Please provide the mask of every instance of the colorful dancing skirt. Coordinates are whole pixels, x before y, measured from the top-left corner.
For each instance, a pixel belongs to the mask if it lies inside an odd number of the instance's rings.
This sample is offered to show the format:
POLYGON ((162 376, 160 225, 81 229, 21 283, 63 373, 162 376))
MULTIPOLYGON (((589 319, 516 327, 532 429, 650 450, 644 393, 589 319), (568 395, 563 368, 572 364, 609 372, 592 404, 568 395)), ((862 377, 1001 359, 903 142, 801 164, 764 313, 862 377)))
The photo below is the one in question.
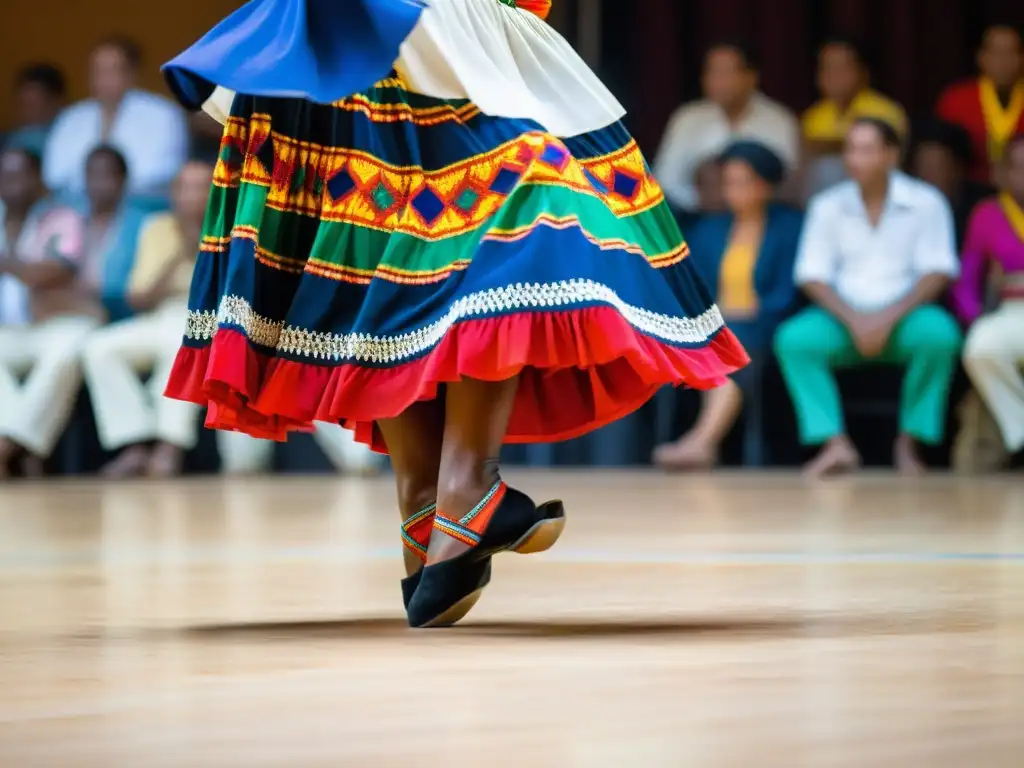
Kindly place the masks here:
MULTIPOLYGON (((507 442, 554 441, 578 436, 636 410, 664 385, 715 386, 748 361, 688 259, 687 247, 638 147, 620 122, 561 139, 535 119, 486 114, 470 99, 439 98, 411 90, 406 56, 391 76, 329 105, 294 96, 237 94, 231 99, 190 299, 186 334, 168 385, 167 395, 209 406, 207 425, 279 440, 319 421, 345 424, 376 450, 386 450, 374 422, 399 415, 414 403, 438 397, 440 386, 466 377, 494 381, 519 376, 516 400, 507 433, 507 442)), ((482 3, 504 15, 527 14, 494 0, 435 0, 472 6, 482 3)))

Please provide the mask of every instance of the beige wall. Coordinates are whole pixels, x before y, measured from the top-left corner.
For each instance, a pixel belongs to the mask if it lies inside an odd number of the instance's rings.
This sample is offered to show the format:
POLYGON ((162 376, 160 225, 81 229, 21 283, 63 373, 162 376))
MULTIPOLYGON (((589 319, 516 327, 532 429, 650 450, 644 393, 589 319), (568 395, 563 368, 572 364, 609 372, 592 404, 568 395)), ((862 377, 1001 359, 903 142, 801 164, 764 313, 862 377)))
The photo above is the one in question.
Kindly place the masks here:
POLYGON ((85 67, 89 51, 95 42, 106 35, 119 34, 131 37, 141 45, 144 55, 143 86, 163 90, 159 66, 193 41, 226 14, 241 4, 241 0, 18 0, 5 0, 0 27, 0 125, 7 125, 11 115, 8 85, 18 68, 31 61, 47 61, 64 68, 73 99, 85 96, 87 85, 85 67))

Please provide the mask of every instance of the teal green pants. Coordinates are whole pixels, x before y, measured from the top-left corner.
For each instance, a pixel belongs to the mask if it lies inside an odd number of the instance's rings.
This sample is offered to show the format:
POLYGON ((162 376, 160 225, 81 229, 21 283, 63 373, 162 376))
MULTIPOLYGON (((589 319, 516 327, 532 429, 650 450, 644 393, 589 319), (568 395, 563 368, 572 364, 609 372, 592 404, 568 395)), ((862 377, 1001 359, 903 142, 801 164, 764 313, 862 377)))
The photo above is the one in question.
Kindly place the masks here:
POLYGON ((897 364, 907 367, 902 387, 900 410, 900 431, 924 443, 940 443, 943 437, 948 393, 962 341, 960 330, 952 317, 938 306, 924 305, 913 310, 897 324, 884 351, 878 358, 865 359, 856 349, 849 331, 838 319, 818 307, 806 309, 781 325, 774 339, 774 349, 795 408, 802 443, 810 445, 820 444, 845 432, 839 392, 833 372, 836 368, 878 363, 897 364))

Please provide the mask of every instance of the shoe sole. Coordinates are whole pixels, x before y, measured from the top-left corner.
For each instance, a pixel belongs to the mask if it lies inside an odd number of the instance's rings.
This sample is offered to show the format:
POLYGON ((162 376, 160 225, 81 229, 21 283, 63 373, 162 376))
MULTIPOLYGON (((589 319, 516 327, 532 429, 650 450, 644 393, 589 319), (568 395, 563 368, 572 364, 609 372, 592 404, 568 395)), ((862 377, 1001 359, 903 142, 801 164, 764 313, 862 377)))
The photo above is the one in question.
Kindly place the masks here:
POLYGON ((565 527, 565 517, 538 522, 527 534, 511 547, 510 551, 523 555, 541 553, 553 547, 561 535, 565 527))
POLYGON ((563 503, 559 500, 554 500, 538 506, 538 510, 551 509, 550 515, 533 526, 521 537, 506 550, 522 555, 541 553, 553 547, 560 537, 565 527, 566 519, 563 503))
POLYGON ((483 592, 482 587, 456 603, 441 614, 422 626, 422 628, 443 628, 450 627, 460 621, 469 613, 479 600, 483 592))

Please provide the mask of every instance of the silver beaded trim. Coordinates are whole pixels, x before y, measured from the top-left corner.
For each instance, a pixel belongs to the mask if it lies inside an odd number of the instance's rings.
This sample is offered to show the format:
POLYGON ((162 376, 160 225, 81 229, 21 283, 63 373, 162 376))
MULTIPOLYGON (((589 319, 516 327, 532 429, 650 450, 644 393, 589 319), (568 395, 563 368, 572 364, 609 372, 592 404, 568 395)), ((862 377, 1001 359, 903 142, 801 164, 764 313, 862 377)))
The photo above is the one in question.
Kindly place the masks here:
POLYGON ((219 327, 224 325, 240 327, 251 342, 288 354, 336 362, 349 361, 376 363, 394 363, 423 353, 440 342, 449 329, 460 320, 497 312, 570 309, 573 305, 599 303, 614 307, 638 331, 676 344, 699 344, 705 342, 725 324, 718 306, 713 306, 696 318, 676 317, 657 313, 625 303, 609 286, 582 279, 543 284, 518 284, 470 294, 453 303, 445 316, 425 327, 397 336, 373 336, 361 333, 339 334, 316 332, 272 321, 255 313, 247 300, 237 296, 223 296, 218 311, 189 311, 185 337, 205 342, 213 338, 219 327))

